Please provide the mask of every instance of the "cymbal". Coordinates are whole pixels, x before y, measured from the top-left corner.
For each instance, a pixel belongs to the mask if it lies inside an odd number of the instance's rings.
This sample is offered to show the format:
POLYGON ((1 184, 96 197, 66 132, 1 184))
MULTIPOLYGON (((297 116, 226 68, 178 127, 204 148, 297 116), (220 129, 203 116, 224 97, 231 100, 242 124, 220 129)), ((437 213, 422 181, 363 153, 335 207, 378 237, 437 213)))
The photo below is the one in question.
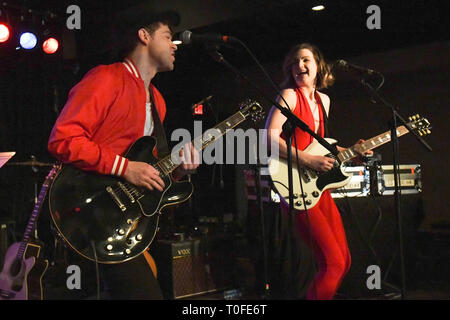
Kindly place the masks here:
POLYGON ((54 165, 51 163, 45 163, 33 160, 32 161, 20 162, 10 162, 5 165, 9 165, 24 166, 31 166, 46 167, 50 167, 54 165))

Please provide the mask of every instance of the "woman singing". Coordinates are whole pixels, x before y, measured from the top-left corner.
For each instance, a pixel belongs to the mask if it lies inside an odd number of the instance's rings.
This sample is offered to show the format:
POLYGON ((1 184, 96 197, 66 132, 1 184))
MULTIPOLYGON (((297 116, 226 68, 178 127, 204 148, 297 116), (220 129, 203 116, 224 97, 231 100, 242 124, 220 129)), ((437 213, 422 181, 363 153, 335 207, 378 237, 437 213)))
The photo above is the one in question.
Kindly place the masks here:
MULTIPOLYGON (((296 211, 294 215, 296 228, 305 242, 309 244, 311 239, 312 249, 318 265, 318 272, 308 290, 307 299, 332 299, 345 275, 350 268, 351 258, 342 221, 337 207, 328 189, 322 195, 317 205, 308 210, 308 215, 303 211, 296 211)), ((284 99, 279 96, 277 101, 280 105, 289 107, 292 112, 309 126, 319 136, 324 137, 326 133, 325 127, 330 107, 330 98, 317 90, 331 86, 333 79, 330 69, 318 48, 310 44, 304 43, 295 46, 289 52, 284 60, 283 69, 285 75, 281 94, 284 99)), ((297 128, 293 131, 297 141, 297 153, 295 149, 294 136, 292 142, 292 150, 293 164, 297 162, 296 153, 300 164, 321 172, 329 171, 333 167, 334 159, 328 157, 309 154, 302 151, 315 140, 307 133, 297 128)), ((281 157, 287 158, 287 146, 282 130, 282 126, 286 120, 285 116, 276 108, 272 107, 266 123, 269 141, 275 139, 279 145, 279 153, 281 157)), ((282 208, 285 213, 289 211, 288 205, 282 202, 282 208)), ((338 147, 339 152, 345 148, 338 147)), ((364 141, 359 139, 358 144, 364 141)))

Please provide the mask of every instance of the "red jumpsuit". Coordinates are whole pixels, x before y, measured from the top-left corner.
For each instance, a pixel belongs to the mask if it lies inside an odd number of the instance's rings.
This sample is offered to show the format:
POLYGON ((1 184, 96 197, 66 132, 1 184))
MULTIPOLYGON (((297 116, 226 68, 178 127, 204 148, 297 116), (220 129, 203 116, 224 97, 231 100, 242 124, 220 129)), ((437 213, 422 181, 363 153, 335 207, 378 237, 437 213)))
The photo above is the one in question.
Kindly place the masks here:
MULTIPOLYGON (((336 292, 344 276, 350 268, 351 260, 343 225, 338 209, 328 190, 323 193, 317 205, 308 210, 309 228, 305 211, 296 211, 295 215, 298 229, 303 240, 309 245, 310 239, 309 232, 311 232, 312 244, 312 249, 318 264, 319 270, 310 286, 307 295, 307 299, 332 299, 336 292)), ((314 118, 307 100, 300 89, 296 89, 297 97, 297 103, 293 113, 305 122, 310 128, 314 128, 314 118)), ((307 133, 297 128, 294 133, 297 139, 297 146, 299 150, 304 150, 307 146, 313 142, 313 138, 307 133)), ((319 107, 320 125, 318 134, 324 138, 324 125, 322 108, 319 107)), ((289 208, 287 204, 282 201, 282 208, 285 213, 289 213, 289 208)), ((319 95, 315 91, 315 97, 317 102, 322 104, 319 95)), ((292 146, 294 146, 294 139, 292 139, 292 146)), ((280 137, 284 139, 283 133, 280 137)))

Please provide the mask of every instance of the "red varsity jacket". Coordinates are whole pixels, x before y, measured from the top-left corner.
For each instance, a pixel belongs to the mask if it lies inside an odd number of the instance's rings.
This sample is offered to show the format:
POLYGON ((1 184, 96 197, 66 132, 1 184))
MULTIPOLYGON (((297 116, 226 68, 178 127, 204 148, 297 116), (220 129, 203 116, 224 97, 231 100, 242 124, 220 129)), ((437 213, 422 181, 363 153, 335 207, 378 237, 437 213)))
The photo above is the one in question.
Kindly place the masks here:
MULTIPOLYGON (((144 83, 135 65, 129 60, 110 65, 101 65, 90 70, 78 84, 71 89, 67 102, 60 114, 51 132, 48 144, 48 150, 56 158, 64 163, 70 163, 81 169, 88 171, 93 171, 103 174, 108 174, 124 176, 129 160, 122 156, 136 140, 143 136, 146 116, 146 95, 144 83)), ((151 83, 153 90, 157 112, 162 122, 165 118, 166 108, 165 102, 161 94, 151 83)))

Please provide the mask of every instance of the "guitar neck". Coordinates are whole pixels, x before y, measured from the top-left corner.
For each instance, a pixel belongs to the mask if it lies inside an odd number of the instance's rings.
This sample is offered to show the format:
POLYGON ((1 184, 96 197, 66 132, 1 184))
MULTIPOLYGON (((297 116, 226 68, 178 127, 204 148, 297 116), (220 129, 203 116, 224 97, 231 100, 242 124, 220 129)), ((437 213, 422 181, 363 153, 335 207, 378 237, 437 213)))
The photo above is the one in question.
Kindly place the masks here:
POLYGON ((36 221, 40 212, 44 199, 47 193, 50 182, 56 172, 56 168, 53 168, 48 175, 45 180, 40 191, 36 204, 34 206, 32 213, 30 217, 22 240, 17 253, 17 259, 21 260, 25 251, 28 242, 36 227, 36 221))
MULTIPOLYGON (((358 156, 358 151, 362 153, 376 148, 382 145, 391 141, 391 131, 387 131, 383 133, 368 140, 361 144, 353 146, 345 150, 341 151, 338 155, 339 161, 343 162, 347 161, 358 156)), ((400 126, 396 128, 397 132, 397 136, 402 136, 409 132, 405 126, 400 126)))
MULTIPOLYGON (((218 124, 213 128, 208 130, 203 134, 192 141, 193 146, 199 151, 205 149, 208 145, 212 144, 217 140, 227 133, 227 131, 235 127, 245 120, 247 118, 241 112, 237 112, 237 113, 218 124)), ((164 173, 169 174, 176 169, 180 165, 173 162, 171 155, 169 155, 159 161, 156 165, 164 171, 164 173)))

